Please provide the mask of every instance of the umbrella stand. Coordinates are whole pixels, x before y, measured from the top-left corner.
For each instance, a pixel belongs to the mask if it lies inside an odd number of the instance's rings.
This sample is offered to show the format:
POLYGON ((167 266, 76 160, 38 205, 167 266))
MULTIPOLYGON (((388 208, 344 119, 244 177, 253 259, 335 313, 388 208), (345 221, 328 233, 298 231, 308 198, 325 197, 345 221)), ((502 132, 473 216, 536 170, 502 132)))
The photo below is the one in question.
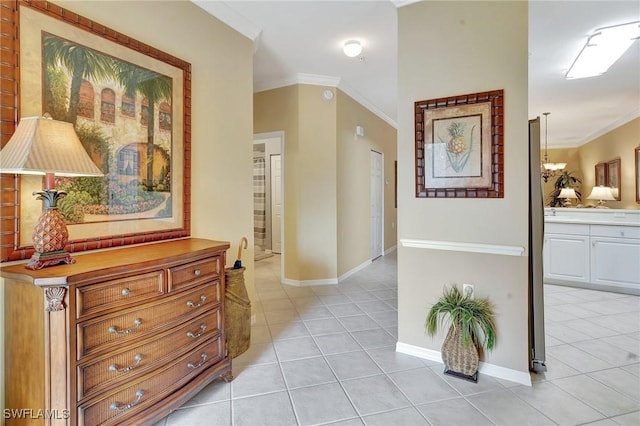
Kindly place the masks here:
POLYGON ((227 337, 227 347, 230 358, 234 358, 243 353, 248 349, 250 344, 251 322, 251 305, 246 288, 244 280, 244 272, 246 268, 242 266, 241 257, 243 245, 246 250, 248 242, 246 237, 242 237, 240 241, 238 252, 238 257, 232 268, 225 268, 225 329, 227 337))

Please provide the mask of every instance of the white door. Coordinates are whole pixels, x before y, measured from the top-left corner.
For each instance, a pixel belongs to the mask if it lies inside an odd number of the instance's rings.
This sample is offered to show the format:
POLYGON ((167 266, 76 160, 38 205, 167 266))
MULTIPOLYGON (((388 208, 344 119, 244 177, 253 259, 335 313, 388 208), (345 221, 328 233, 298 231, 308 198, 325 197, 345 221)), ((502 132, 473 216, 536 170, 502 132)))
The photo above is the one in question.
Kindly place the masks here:
POLYGON ((271 226, 272 248, 272 253, 281 253, 281 221, 282 199, 281 174, 281 155, 270 155, 271 169, 270 184, 271 190, 271 226))
POLYGON ((383 154, 371 150, 371 190, 370 201, 371 251, 371 258, 375 259, 383 254, 383 154))

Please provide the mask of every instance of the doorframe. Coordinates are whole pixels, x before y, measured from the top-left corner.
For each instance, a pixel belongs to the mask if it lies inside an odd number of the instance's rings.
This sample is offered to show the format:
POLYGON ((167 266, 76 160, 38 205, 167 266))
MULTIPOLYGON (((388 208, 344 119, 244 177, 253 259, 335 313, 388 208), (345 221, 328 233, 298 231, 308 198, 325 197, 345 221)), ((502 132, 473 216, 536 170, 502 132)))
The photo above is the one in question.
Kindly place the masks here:
POLYGON ((285 279, 284 269, 286 252, 285 241, 285 131, 273 131, 275 132, 253 133, 253 144, 264 143, 263 141, 267 139, 280 139, 281 177, 281 198, 282 202, 281 209, 281 219, 280 223, 281 233, 281 255, 280 253, 281 263, 280 267, 281 271, 281 281, 285 279))
MULTIPOLYGON (((381 237, 381 248, 380 252, 377 257, 372 257, 371 260, 373 260, 384 255, 384 242, 385 238, 384 231, 384 226, 385 198, 385 153, 372 148, 370 148, 370 160, 372 153, 379 154, 381 159, 380 191, 381 192, 380 215, 380 229, 379 229, 381 237)), ((371 245, 372 241, 370 239, 370 246, 369 250, 371 254, 371 245)), ((370 167, 369 174, 371 177, 371 162, 370 167)))

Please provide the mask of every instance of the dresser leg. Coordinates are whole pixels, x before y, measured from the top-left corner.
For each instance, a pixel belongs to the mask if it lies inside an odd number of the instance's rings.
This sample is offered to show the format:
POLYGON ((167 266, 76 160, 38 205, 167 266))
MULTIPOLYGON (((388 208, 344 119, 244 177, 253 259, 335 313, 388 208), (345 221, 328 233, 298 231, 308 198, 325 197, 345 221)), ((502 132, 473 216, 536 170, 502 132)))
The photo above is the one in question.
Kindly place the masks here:
POLYGON ((233 377, 231 369, 228 369, 230 370, 226 372, 219 377, 227 383, 228 383, 232 381, 234 377, 233 377))

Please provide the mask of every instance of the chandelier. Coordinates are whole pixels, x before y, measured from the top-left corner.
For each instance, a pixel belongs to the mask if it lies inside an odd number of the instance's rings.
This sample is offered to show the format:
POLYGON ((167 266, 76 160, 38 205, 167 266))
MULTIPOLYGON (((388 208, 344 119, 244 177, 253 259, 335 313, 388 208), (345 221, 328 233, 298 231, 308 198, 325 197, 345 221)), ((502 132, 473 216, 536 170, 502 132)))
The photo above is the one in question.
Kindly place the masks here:
POLYGON ((566 163, 554 163, 549 161, 547 149, 547 141, 548 119, 549 112, 542 113, 545 117, 545 142, 544 157, 543 161, 541 165, 541 176, 545 183, 547 182, 550 177, 554 177, 559 173, 566 167, 566 163))

